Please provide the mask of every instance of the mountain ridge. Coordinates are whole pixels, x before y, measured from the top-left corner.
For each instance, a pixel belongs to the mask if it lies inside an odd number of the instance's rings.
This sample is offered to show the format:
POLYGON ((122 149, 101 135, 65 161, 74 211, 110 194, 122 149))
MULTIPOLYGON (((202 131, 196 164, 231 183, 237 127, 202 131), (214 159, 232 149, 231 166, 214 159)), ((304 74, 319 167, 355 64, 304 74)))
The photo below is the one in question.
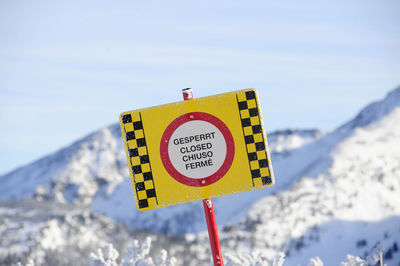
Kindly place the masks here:
MULTIPOLYGON (((241 253, 258 252, 271 259, 280 251, 286 252, 288 264, 306 263, 311 256, 320 256, 329 265, 338 265, 350 253, 365 258, 373 256, 377 246, 382 245, 381 250, 388 263, 400 262, 400 254, 397 250, 398 245, 400 213, 400 179, 400 128, 400 87, 382 99, 365 107, 349 122, 326 134, 313 130, 307 131, 285 130, 270 134, 272 161, 277 181, 273 188, 231 195, 214 199, 217 222, 221 231, 222 249, 241 253), (337 248, 343 241, 347 244, 337 248)), ((0 199, 30 199, 71 203, 85 206, 131 228, 148 230, 165 234, 180 235, 186 239, 190 248, 206 256, 204 247, 209 245, 201 202, 194 202, 140 213, 135 209, 119 125, 113 125, 88 136, 60 153, 52 154, 50 166, 45 169, 35 169, 38 165, 46 167, 47 163, 43 159, 25 168, 26 174, 21 170, 0 177, 0 182, 7 185, 0 187, 0 199)))
POLYGON ((347 122, 343 125, 336 130, 353 129, 360 127, 366 126, 376 121, 388 114, 396 108, 400 106, 400 86, 395 89, 391 91, 381 100, 376 101, 369 104, 360 111, 356 116, 356 117, 347 122))
MULTIPOLYGON (((253 252, 264 252, 271 257, 278 249, 286 253, 288 264, 305 264, 310 256, 319 256, 330 265, 338 265, 347 253, 355 254, 363 258, 369 257, 379 243, 386 262, 391 263, 400 262, 400 254, 397 250, 399 236, 400 198, 400 182, 399 178, 400 174, 400 117, 400 98, 390 99, 394 94, 390 92, 385 99, 364 109, 359 113, 371 112, 375 108, 380 108, 382 103, 391 102, 390 107, 386 106, 377 120, 361 120, 363 123, 351 123, 352 127, 341 128, 308 145, 295 150, 283 163, 288 167, 291 160, 301 164, 303 156, 309 155, 308 162, 313 163, 315 159, 319 159, 318 165, 319 169, 297 166, 301 173, 296 177, 288 177, 290 183, 276 193, 268 195, 255 202, 240 222, 232 225, 221 238, 226 243, 234 243, 230 248, 243 251, 250 245, 253 252), (240 246, 234 240, 240 236, 240 246), (345 243, 339 249, 334 246, 341 243, 345 243)), ((283 178, 277 170, 274 174, 279 177, 283 178)), ((355 120, 362 116, 357 115, 355 120)), ((278 170, 283 167, 278 165, 278 170)))
MULTIPOLYGON (((52 200, 77 204, 82 204, 134 228, 145 229, 167 233, 180 233, 197 232, 205 230, 202 215, 202 206, 197 202, 150 211, 139 214, 134 205, 132 189, 128 175, 125 152, 123 146, 119 124, 114 124, 91 134, 56 153, 25 167, 27 174, 23 172, 24 167, 0 177, 3 185, 0 189, 0 199, 21 199, 32 198, 38 200, 52 200), (36 169, 35 166, 43 164, 45 169, 36 169), (55 167, 60 160, 61 167, 55 167), (46 163, 46 158, 50 159, 50 164, 46 163), (32 181, 36 177, 36 182, 32 181)), ((222 226, 239 221, 246 214, 249 207, 258 200, 269 195, 289 188, 304 176, 315 176, 328 170, 333 163, 332 155, 335 151, 335 146, 353 134, 356 128, 347 126, 343 126, 336 130, 324 135, 316 130, 307 130, 303 131, 287 130, 269 134, 273 153, 272 162, 278 181, 272 189, 254 191, 249 193, 243 193, 214 199, 216 210, 217 219, 222 226), (304 134, 307 138, 303 139, 300 146, 289 146, 278 151, 274 147, 273 137, 283 136, 298 137, 299 133, 304 134)), ((392 102, 396 103, 400 87, 395 93, 391 92, 387 97, 395 97, 394 101, 386 98, 372 105, 375 108, 379 108, 381 103, 392 102)), ((357 120, 361 113, 366 113, 364 108, 353 120, 357 120)), ((395 108, 397 104, 391 104, 391 109, 395 108)), ((283 143, 291 143, 287 138, 283 143)), ((369 114, 373 108, 368 106, 369 114)), ((390 109, 385 107, 385 114, 390 109)))

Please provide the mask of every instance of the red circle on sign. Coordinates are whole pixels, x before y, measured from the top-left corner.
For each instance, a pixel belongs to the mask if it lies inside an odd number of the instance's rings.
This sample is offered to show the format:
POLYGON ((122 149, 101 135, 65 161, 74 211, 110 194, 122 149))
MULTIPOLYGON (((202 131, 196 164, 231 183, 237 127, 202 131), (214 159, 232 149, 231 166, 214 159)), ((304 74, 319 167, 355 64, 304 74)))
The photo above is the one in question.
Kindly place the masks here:
POLYGON ((234 141, 231 133, 227 126, 219 119, 211 114, 200 112, 191 112, 180 116, 170 123, 164 132, 160 144, 160 152, 162 163, 169 174, 177 181, 185 185, 196 187, 206 186, 214 183, 223 177, 227 172, 231 166, 233 161, 235 149, 234 146, 234 141), (191 178, 180 173, 173 165, 170 159, 168 148, 171 136, 175 131, 178 128, 184 123, 198 120, 208 122, 215 126, 222 134, 225 140, 226 146, 226 154, 225 159, 220 168, 216 172, 209 176, 202 178, 191 178))

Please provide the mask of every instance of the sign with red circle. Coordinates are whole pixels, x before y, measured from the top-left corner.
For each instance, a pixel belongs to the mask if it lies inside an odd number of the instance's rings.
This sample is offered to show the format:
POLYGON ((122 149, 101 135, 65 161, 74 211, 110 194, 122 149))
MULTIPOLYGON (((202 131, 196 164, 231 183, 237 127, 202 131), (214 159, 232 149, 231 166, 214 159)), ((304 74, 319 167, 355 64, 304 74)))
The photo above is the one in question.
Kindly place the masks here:
POLYGON ((274 183, 274 176, 257 92, 253 89, 245 89, 216 95, 125 112, 120 115, 121 130, 123 137, 133 190, 136 201, 137 208, 142 211, 232 194, 271 187, 274 183))
POLYGON ((160 146, 160 152, 162 163, 169 174, 177 181, 185 185, 195 187, 199 187, 211 185, 221 179, 228 171, 232 164, 235 152, 235 147, 233 138, 231 133, 227 126, 218 118, 210 114, 202 112, 191 112, 180 116, 170 123, 162 135, 160 146))

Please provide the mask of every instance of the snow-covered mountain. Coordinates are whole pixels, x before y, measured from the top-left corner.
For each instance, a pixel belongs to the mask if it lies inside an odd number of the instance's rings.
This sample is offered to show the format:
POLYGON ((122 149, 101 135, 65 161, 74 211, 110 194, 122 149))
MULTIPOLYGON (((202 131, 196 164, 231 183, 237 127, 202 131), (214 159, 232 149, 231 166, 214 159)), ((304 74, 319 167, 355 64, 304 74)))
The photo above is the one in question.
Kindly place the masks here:
POLYGON ((84 205, 89 205, 92 201, 94 196, 99 193, 109 195, 114 191, 115 187, 119 185, 128 174, 128 170, 126 166, 126 157, 121 142, 119 138, 121 134, 119 126, 115 125, 94 133, 74 143, 70 146, 43 158, 33 163, 15 170, 10 173, 0 177, 2 184, 0 188, 0 199, 5 200, 19 200, 29 198, 34 198, 38 200, 49 200, 64 203, 72 203, 84 205))
MULTIPOLYGON (((145 212, 139 212, 135 207, 122 138, 119 125, 115 124, 92 134, 55 153, 0 177, 0 200, 15 200, 34 199, 40 201, 44 200, 88 206, 94 210, 104 214, 118 222, 122 222, 134 228, 151 230, 155 232, 174 233, 196 232, 205 230, 204 216, 201 202, 197 202, 145 212)), ((287 155, 289 151, 313 140, 322 134, 317 130, 283 130, 269 134, 272 151, 278 156, 287 155)), ((225 199, 215 199, 216 203, 220 202, 222 212, 217 210, 217 218, 222 226, 227 223, 237 221, 241 218, 246 208, 240 206, 248 206, 255 200, 265 195, 265 191, 237 196, 233 195, 225 199), (231 204, 231 200, 237 202, 240 210, 231 204)))
POLYGON ((258 251, 272 254, 278 250, 284 251, 288 257, 286 261, 289 265, 306 264, 310 257, 318 256, 328 265, 337 265, 344 260, 347 252, 363 257, 373 256, 374 247, 381 245, 383 256, 388 265, 397 265, 400 261, 400 193, 400 87, 381 101, 372 104, 363 109, 356 118, 333 132, 313 142, 294 151, 284 160, 274 165, 277 179, 284 183, 281 191, 273 195, 269 195, 254 203, 247 215, 240 223, 225 228, 226 232, 223 236, 224 243, 231 248, 242 250, 250 246, 252 251, 258 251), (283 167, 280 163, 297 170, 282 171, 283 167), (286 177, 290 182, 283 182, 286 177), (235 241, 239 236, 242 241, 235 241))
MULTIPOLYGON (((344 256, 349 253, 374 260, 374 247, 382 245, 385 259, 390 262, 400 262, 400 254, 398 250, 400 234, 400 138, 400 88, 389 93, 386 98, 366 107, 353 119, 334 131, 326 134, 313 130, 304 131, 288 130, 268 134, 272 155, 272 161, 277 183, 273 188, 223 197, 214 199, 216 214, 224 249, 231 250, 260 252, 271 258, 279 251, 286 251, 288 265, 306 263, 310 257, 320 256, 326 265, 336 265, 345 260, 344 256)), ((52 155, 0 177, 0 200, 35 199, 41 201, 53 201, 86 206, 130 227, 166 233, 197 233, 206 230, 201 202, 196 202, 139 213, 135 208, 119 126, 114 125, 97 132, 52 155)), ((186 234, 188 241, 192 241, 190 246, 194 249, 208 245, 207 232, 197 234, 186 234)))
POLYGON ((201 263, 203 259, 190 250, 183 237, 171 237, 144 231, 133 230, 121 224, 117 224, 109 218, 98 214, 84 207, 79 207, 75 205, 52 202, 40 202, 28 200, 30 201, 0 201, 0 266, 16 265, 19 261, 23 265, 33 265, 63 265, 90 265, 89 254, 111 243, 119 252, 124 252, 131 247, 135 240, 143 241, 146 237, 152 239, 152 248, 149 255, 155 257, 165 250, 172 256, 179 257, 179 262, 175 265, 187 265, 187 262, 194 260, 201 263))
POLYGON ((268 139, 270 151, 272 153, 284 153, 290 150, 298 148, 307 144, 319 138, 325 134, 322 131, 314 129, 303 130, 295 129, 288 129, 284 130, 279 130, 268 134, 268 139))
POLYGON ((88 265, 83 261, 78 261, 84 257, 88 257, 90 250, 98 248, 108 242, 112 242, 122 248, 120 245, 129 242, 129 238, 132 234, 131 230, 121 225, 116 224, 110 219, 97 214, 87 209, 74 206, 50 202, 20 201, 0 201, 0 265, 13 265, 19 262, 26 264, 30 260, 39 265, 47 264, 60 265, 88 265), (68 256, 59 256, 63 253, 68 253, 68 256))
POLYGON ((380 120, 391 113, 395 109, 400 106, 400 88, 398 88, 388 93, 385 99, 370 104, 366 107, 353 119, 343 125, 338 129, 342 130, 349 129, 353 129, 359 127, 364 127, 368 125, 376 122, 380 120))

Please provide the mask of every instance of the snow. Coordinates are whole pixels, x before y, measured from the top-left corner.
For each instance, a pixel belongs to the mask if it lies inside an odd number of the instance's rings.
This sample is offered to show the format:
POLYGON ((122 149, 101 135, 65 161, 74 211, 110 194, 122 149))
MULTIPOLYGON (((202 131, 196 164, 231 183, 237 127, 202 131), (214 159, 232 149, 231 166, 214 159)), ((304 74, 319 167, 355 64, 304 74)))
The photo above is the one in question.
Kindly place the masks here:
MULTIPOLYGON (((141 213, 135 207, 131 182, 129 177, 128 168, 119 125, 113 125, 88 136, 74 143, 70 146, 29 165, 0 177, 2 184, 0 188, 0 200, 18 200, 30 198, 37 200, 52 200, 62 203, 72 203, 87 206, 96 211, 134 228, 151 230, 155 232, 176 233, 198 232, 206 230, 206 226, 203 220, 203 208, 201 203, 197 202, 141 213)), ((217 220, 221 226, 238 221, 246 214, 247 208, 251 203, 269 193, 264 190, 240 194, 214 199, 216 210, 217 220)), ((290 130, 271 133, 272 139, 277 138, 280 142, 279 147, 287 152, 301 144, 305 144, 320 135, 319 131, 313 130, 290 130), (296 139, 297 143, 293 147, 293 142, 288 139, 296 139)), ((270 143, 274 146, 274 140, 270 143)))
MULTIPOLYGON (((366 107, 354 119, 332 132, 325 134, 315 130, 285 130, 268 134, 276 182, 273 188, 215 198, 214 203, 223 251, 230 254, 243 253, 242 261, 249 261, 256 257, 248 255, 254 253, 261 259, 271 263, 281 251, 286 254, 285 265, 320 265, 321 260, 325 265, 355 265, 376 259, 376 251, 379 246, 388 265, 399 261, 400 217, 400 136, 400 87, 385 98, 366 107)), ((158 241, 161 235, 172 235, 180 239, 176 245, 172 237, 161 243, 175 248, 168 250, 189 265, 186 254, 197 254, 191 257, 194 264, 209 261, 208 248, 209 244, 201 201, 139 213, 135 207, 119 125, 113 125, 92 134, 49 156, 0 177, 0 246, 0 259, 10 253, 26 258, 35 257, 35 262, 46 259, 43 252, 56 252, 66 245, 66 238, 79 248, 98 247, 106 243, 110 233, 130 235, 123 230, 101 233, 103 226, 117 229, 116 223, 123 223, 131 228, 156 232, 158 241), (97 217, 94 213, 102 213, 111 219, 97 217), (36 204, 17 201, 28 199, 36 204), (63 204, 59 211, 53 204, 63 204), (49 215, 45 215, 45 210, 49 210, 49 215)))
MULTIPOLYGON (((48 254, 54 254, 68 250, 70 257, 59 258, 59 263, 65 260, 71 259, 75 256, 79 256, 85 249, 104 244, 108 241, 112 241, 112 235, 122 229, 120 226, 116 225, 110 220, 92 213, 88 210, 69 205, 58 204, 49 202, 44 203, 34 202, 17 202, 19 201, 8 202, 0 201, 0 262, 9 260, 10 265, 14 258, 22 257, 25 262, 32 260, 32 262, 39 265, 49 260, 48 254)), ((126 237, 122 236, 121 240, 126 237)))
MULTIPOLYGON (((393 216, 378 222, 366 222, 361 220, 348 222, 348 221, 335 219, 323 224, 319 228, 320 233, 317 241, 313 242, 306 238, 310 234, 306 233, 302 239, 297 239, 292 242, 298 244, 300 240, 303 246, 299 251, 293 250, 293 255, 286 258, 287 265, 293 265, 298 263, 305 266, 310 257, 317 256, 327 265, 339 265, 340 262, 346 260, 346 255, 350 253, 359 257, 367 257, 372 262, 368 265, 373 265, 377 263, 378 257, 373 253, 374 249, 378 244, 382 245, 383 250, 389 250, 395 243, 399 244, 400 240, 400 216, 393 216), (364 256, 368 254, 373 256, 364 256)), ((392 262, 400 260, 400 252, 396 252, 391 260, 392 262)))
POLYGON ((353 119, 339 128, 339 130, 344 130, 353 129, 359 127, 364 127, 370 124, 375 123, 383 118, 387 115, 391 113, 394 109, 400 106, 400 87, 389 93, 383 100, 372 103, 366 107, 353 119))
MULTIPOLYGON (((184 265, 190 257, 198 262, 202 262, 188 248, 184 239, 180 240, 175 238, 140 231, 132 230, 86 208, 70 204, 64 204, 52 202, 22 201, 0 201, 0 265, 15 265, 18 261, 24 265, 88 265, 90 261, 89 254, 100 248, 109 247, 120 250, 120 254, 123 258, 130 255, 124 251, 128 248, 138 247, 138 241, 132 241, 133 238, 146 242, 149 237, 153 242, 149 257, 162 252, 162 258, 168 261, 165 251, 172 256, 179 256, 181 262, 176 265, 184 265)), ((111 254, 115 254, 111 252, 106 257, 111 254)))
POLYGON ((308 130, 289 129, 283 130, 273 132, 268 135, 268 140, 271 153, 280 153, 297 148, 305 145, 321 137, 324 133, 318 130, 312 129, 308 130))
POLYGON ((35 198, 39 200, 45 200, 50 199, 58 202, 69 203, 79 202, 81 204, 87 205, 91 203, 93 197, 99 190, 106 195, 110 195, 129 172, 122 161, 125 160, 125 155, 122 149, 122 144, 117 139, 120 133, 115 126, 103 129, 75 143, 70 146, 29 165, 18 169, 1 177, 2 185, 0 188, 0 199, 12 199, 17 200, 29 198, 35 198))
MULTIPOLYGON (((289 265, 296 263, 304 264, 312 256, 318 256, 329 265, 338 265, 349 252, 364 258, 375 243, 384 243, 384 253, 390 253, 391 247, 399 239, 400 191, 400 155, 397 147, 400 147, 400 109, 394 104, 393 108, 377 121, 370 121, 362 127, 346 129, 341 128, 304 147, 293 151, 286 159, 275 163, 275 172, 277 177, 283 179, 285 173, 291 175, 291 170, 284 171, 279 163, 284 163, 290 168, 300 169, 300 176, 288 178, 293 182, 286 186, 278 186, 279 192, 274 195, 269 195, 256 202, 241 222, 232 226, 227 234, 222 237, 231 247, 241 251, 253 245, 252 250, 264 251, 271 259, 272 253, 268 250, 282 250, 286 252, 289 265), (356 244, 357 239, 365 239, 368 244, 362 251, 357 249, 356 244), (234 240, 240 237, 241 242, 238 248, 234 240), (313 167, 307 166, 313 163, 313 167), (390 242, 385 240, 391 238, 390 242)), ((399 261, 398 254, 390 256, 392 261, 399 261)), ((380 107, 379 103, 373 105, 380 107)), ((390 102, 386 99, 382 102, 390 102)))

